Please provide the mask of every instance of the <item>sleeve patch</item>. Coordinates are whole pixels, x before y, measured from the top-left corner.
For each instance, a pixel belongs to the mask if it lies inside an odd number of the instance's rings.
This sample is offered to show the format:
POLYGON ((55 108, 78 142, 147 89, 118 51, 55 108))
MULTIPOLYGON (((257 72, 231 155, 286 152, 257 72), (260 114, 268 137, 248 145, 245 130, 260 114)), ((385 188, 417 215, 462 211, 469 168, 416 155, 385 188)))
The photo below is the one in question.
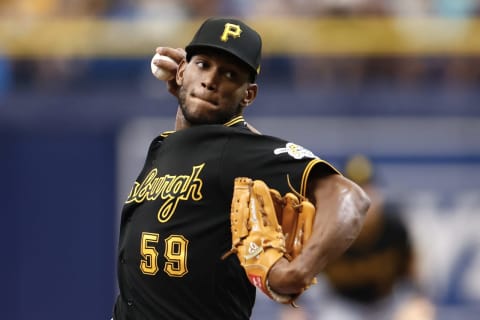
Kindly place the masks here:
POLYGON ((274 150, 274 154, 277 155, 284 153, 288 153, 287 154, 295 159, 312 158, 318 158, 311 151, 299 145, 289 142, 288 142, 285 147, 281 148, 278 148, 274 150))

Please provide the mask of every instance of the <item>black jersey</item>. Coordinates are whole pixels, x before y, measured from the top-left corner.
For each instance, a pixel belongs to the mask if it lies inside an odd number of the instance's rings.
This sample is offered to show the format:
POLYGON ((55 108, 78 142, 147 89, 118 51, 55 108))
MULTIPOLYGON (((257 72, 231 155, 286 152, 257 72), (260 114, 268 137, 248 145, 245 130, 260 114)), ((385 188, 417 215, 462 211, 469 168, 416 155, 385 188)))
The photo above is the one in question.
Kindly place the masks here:
POLYGON ((115 308, 115 320, 206 319, 249 319, 255 298, 255 287, 251 285, 236 255, 221 261, 221 256, 231 248, 230 209, 234 179, 241 176, 264 180, 267 184, 283 193, 290 191, 288 182, 301 193, 305 193, 307 177, 313 169, 337 172, 330 165, 298 145, 270 136, 254 134, 245 128, 243 118, 239 117, 224 125, 201 125, 175 132, 167 132, 154 139, 150 146, 145 164, 126 201, 122 212, 118 261, 118 277, 120 292, 115 308))

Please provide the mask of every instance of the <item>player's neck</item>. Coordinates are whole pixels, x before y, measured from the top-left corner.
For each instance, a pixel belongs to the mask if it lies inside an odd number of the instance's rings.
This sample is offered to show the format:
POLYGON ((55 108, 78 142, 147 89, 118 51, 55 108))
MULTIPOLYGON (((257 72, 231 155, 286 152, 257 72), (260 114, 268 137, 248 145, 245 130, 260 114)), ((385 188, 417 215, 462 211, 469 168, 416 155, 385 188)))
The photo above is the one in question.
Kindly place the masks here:
POLYGON ((177 110, 175 122, 175 130, 177 131, 191 127, 191 123, 186 120, 184 116, 180 107, 178 107, 177 110))

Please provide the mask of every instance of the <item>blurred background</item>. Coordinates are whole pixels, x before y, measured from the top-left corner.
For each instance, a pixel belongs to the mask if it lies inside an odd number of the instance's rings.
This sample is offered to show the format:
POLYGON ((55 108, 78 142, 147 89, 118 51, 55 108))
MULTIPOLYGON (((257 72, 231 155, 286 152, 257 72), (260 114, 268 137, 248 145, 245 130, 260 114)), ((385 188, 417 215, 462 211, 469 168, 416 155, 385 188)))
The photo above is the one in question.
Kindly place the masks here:
POLYGON ((374 239, 364 238, 347 257, 358 260, 339 261, 338 268, 319 275, 318 280, 299 301, 300 309, 279 307, 259 295, 252 319, 423 319, 478 319, 480 308, 480 22, 480 1, 474 0, 276 0, 176 0, 4 0, 0 2, 0 126, 1 276, 0 318, 7 320, 42 319, 109 319, 116 293, 115 257, 119 211, 141 166, 150 141, 161 132, 173 129, 176 101, 150 73, 150 60, 157 46, 184 47, 205 16, 228 15, 243 18, 263 35, 264 57, 259 79, 260 93, 255 103, 246 110, 246 118, 263 133, 275 135, 299 143, 361 183, 369 183, 380 213, 371 216, 396 217, 371 221, 402 221, 400 228, 372 223, 374 239), (420 297, 423 316, 401 315, 397 307, 406 297, 420 297), (352 170, 351 159, 360 159, 352 170))

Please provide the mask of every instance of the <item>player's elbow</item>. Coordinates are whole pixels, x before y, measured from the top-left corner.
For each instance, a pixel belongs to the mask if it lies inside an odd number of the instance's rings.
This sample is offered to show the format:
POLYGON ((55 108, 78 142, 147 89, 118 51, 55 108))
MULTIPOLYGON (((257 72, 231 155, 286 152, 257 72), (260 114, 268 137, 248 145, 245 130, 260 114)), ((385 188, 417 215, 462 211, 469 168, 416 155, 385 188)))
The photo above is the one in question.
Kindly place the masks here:
POLYGON ((357 193, 358 191, 357 200, 357 206, 356 204, 358 215, 364 218, 371 204, 371 200, 370 198, 364 190, 359 187, 358 188, 357 193))
POLYGON ((347 221, 349 221, 350 227, 350 237, 349 241, 353 241, 357 237, 361 230, 363 226, 366 214, 370 207, 371 203, 370 198, 364 190, 354 183, 350 181, 349 183, 350 185, 347 192, 348 194, 345 201, 344 205, 350 209, 343 210, 348 216, 343 218, 347 221))

